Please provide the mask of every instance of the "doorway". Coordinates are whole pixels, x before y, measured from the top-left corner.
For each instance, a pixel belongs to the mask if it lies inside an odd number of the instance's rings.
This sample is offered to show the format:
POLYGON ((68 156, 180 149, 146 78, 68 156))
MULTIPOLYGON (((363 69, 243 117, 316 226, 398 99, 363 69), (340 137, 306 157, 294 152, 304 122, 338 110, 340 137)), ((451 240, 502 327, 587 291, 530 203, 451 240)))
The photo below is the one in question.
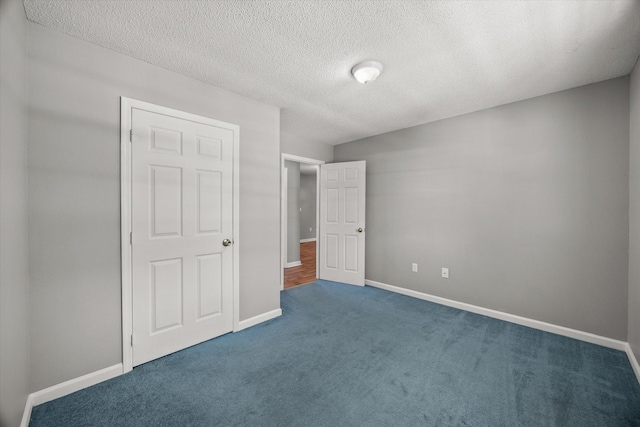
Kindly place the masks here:
POLYGON ((281 289, 286 289, 315 281, 317 277, 317 269, 318 261, 317 257, 318 233, 319 165, 324 164, 323 161, 286 154, 282 154, 281 170, 282 184, 282 202, 281 209, 282 215, 281 232, 282 258, 281 273, 281 289))
POLYGON ((316 261, 316 243, 315 240, 311 242, 300 242, 300 257, 301 265, 293 267, 284 268, 284 290, 313 282, 317 280, 316 261))

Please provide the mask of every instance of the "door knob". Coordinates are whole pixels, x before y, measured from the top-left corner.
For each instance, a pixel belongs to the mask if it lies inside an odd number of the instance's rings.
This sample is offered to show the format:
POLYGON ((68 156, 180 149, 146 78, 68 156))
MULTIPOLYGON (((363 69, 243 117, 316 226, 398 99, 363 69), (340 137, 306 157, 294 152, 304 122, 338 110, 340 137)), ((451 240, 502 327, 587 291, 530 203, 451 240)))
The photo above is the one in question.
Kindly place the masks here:
POLYGON ((232 243, 232 241, 228 239, 224 239, 222 242, 223 246, 230 246, 232 243))
POLYGON ((363 228, 361 227, 360 226, 357 230, 357 232, 361 233, 362 231, 363 233, 363 228))

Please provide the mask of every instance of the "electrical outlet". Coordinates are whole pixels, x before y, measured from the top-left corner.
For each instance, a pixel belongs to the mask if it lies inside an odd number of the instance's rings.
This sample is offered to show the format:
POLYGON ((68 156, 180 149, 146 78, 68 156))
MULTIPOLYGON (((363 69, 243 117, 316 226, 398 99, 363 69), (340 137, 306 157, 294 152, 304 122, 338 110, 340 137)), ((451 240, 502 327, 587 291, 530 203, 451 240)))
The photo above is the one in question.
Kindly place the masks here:
POLYGON ((313 231, 311 226, 309 229, 309 231, 313 231))
POLYGON ((412 263, 412 272, 418 272, 418 264, 416 263, 412 263))
POLYGON ((449 269, 447 268, 442 268, 442 277, 448 279, 449 277, 449 269))

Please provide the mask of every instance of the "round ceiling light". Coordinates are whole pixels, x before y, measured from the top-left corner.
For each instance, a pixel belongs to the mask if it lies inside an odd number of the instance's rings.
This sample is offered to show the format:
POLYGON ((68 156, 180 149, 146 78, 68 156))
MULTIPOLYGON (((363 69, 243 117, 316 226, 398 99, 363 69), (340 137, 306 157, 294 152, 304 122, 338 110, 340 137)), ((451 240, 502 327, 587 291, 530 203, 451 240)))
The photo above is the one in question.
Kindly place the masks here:
POLYGON ((360 83, 367 84, 375 80, 380 74, 383 68, 382 64, 376 61, 364 61, 354 66, 351 71, 355 79, 360 83))

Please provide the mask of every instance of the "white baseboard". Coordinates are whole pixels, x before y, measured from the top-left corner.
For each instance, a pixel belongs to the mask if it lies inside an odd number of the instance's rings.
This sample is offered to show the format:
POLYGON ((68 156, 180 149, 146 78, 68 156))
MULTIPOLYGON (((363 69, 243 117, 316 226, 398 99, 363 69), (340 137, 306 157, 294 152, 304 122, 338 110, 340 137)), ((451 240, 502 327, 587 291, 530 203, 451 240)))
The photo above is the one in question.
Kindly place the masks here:
MULTIPOLYGON (((36 406, 67 395, 123 374, 123 363, 118 364, 53 386, 30 394, 27 398, 21 424, 21 427, 28 427, 31 416, 32 408, 36 406)), ((235 332, 248 328, 279 316, 282 314, 282 310, 279 308, 239 322, 239 327, 235 332)))
POLYGON ((536 320, 465 303, 395 286, 370 280, 365 280, 365 284, 374 287, 432 302, 470 312, 529 327, 564 336, 618 350, 625 351, 628 345, 626 342, 605 337, 594 334, 536 320))
POLYGON ((238 332, 244 329, 254 326, 258 324, 272 319, 278 317, 282 315, 282 310, 279 308, 241 321, 240 320, 238 327, 234 332, 238 332))
POLYGON ((637 379, 640 384, 640 365, 630 345, 627 342, 626 347, 626 352, 637 379))
POLYGON ((21 427, 28 427, 30 420, 33 407, 64 396, 118 376, 123 374, 123 364, 121 363, 85 375, 53 386, 30 394, 27 399, 23 416, 21 427))
POLYGON ((293 261, 295 262, 286 263, 284 268, 290 268, 300 266, 302 265, 301 261, 293 261))
MULTIPOLYGON (((31 416, 32 408, 36 406, 67 395, 123 374, 123 364, 121 363, 103 369, 56 385, 30 394, 27 398, 21 424, 21 427, 28 427, 31 416)), ((282 315, 282 310, 279 308, 239 322, 239 326, 236 332, 250 327, 282 315)))
MULTIPOLYGON (((371 280, 365 280, 366 285, 424 300, 525 326, 607 347, 626 352, 634 372, 640 383, 640 365, 628 343, 565 327, 502 312, 448 299, 383 283, 371 280)), ((28 427, 33 407, 67 395, 123 374, 123 363, 114 365, 30 394, 27 399, 20 427, 28 427)), ((279 308, 250 318, 240 321, 237 332, 282 315, 282 310, 279 308)))
POLYGON ((301 239, 300 242, 301 243, 314 242, 318 239, 314 238, 309 238, 307 239, 301 239))

